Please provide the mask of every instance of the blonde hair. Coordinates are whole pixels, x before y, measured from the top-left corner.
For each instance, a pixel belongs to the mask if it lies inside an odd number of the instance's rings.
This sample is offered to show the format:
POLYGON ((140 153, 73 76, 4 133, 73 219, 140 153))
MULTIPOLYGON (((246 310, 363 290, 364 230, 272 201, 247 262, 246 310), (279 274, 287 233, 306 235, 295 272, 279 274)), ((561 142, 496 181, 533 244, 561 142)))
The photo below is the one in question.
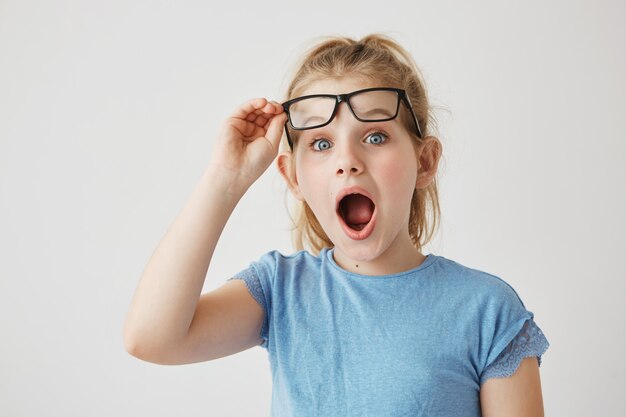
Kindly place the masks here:
MULTIPOLYGON (((423 137, 429 136, 435 121, 430 108, 422 76, 410 54, 394 40, 382 34, 372 34, 357 40, 346 37, 327 37, 309 49, 303 56, 287 89, 287 100, 296 97, 310 84, 318 80, 348 76, 381 83, 385 86, 405 89, 418 121, 423 137)), ((408 230, 413 243, 419 250, 432 239, 441 217, 436 178, 424 189, 416 189, 412 197, 408 230), (428 217, 428 204, 431 209, 428 217)), ((317 255, 322 248, 335 246, 324 231, 307 202, 299 202, 291 236, 296 250, 303 250, 307 245, 309 251, 317 255)), ((404 111, 399 117, 408 132, 412 132, 416 147, 423 141, 414 132, 413 122, 407 111, 403 106, 404 111)), ((296 131, 291 131, 294 149, 296 148, 298 136, 296 131)), ((295 170, 295 165, 291 164, 292 176, 295 170)))

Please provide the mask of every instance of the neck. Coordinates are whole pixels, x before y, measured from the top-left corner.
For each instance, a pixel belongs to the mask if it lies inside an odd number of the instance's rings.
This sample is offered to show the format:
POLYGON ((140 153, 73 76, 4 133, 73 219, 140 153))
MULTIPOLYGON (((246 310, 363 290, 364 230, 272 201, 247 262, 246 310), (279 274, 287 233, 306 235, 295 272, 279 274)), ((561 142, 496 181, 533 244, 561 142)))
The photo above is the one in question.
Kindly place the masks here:
POLYGON ((409 237, 408 242, 396 242, 399 244, 391 246, 376 258, 367 261, 353 259, 341 250, 337 248, 333 251, 333 258, 340 267, 350 272, 365 275, 370 275, 374 276, 394 274, 404 272, 415 268, 422 264, 426 257, 416 248, 413 245, 409 237))

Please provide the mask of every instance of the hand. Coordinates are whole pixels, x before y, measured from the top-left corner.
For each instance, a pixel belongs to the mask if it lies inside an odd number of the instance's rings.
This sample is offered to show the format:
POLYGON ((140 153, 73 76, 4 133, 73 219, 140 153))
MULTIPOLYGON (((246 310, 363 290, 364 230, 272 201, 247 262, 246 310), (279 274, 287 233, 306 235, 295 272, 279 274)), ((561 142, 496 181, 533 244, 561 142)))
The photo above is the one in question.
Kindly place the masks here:
POLYGON ((277 155, 284 124, 288 118, 280 104, 274 101, 269 101, 264 98, 257 98, 248 101, 239 106, 223 124, 211 158, 211 164, 214 172, 219 172, 220 176, 226 175, 230 180, 246 187, 250 186, 269 166, 277 155))

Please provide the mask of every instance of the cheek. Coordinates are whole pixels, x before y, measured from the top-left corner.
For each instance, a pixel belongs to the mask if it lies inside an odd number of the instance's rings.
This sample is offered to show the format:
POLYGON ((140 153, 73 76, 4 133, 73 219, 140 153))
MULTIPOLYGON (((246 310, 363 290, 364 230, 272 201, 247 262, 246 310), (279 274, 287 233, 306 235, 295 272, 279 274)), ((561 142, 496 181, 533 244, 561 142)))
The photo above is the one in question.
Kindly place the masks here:
POLYGON ((398 198, 403 198, 403 194, 408 194, 408 199, 411 199, 416 182, 417 176, 417 164, 415 159, 408 158, 404 159, 393 158, 380 165, 379 176, 390 192, 392 192, 398 198))
POLYGON ((415 187, 415 182, 417 178, 417 161, 415 158, 411 158, 409 153, 408 157, 390 157, 380 164, 379 176, 380 174, 384 178, 386 183, 396 185, 404 184, 404 187, 409 186, 412 188, 415 187))
POLYGON ((296 167, 296 176, 298 181, 298 185, 301 192, 302 196, 313 210, 315 211, 317 206, 320 204, 321 197, 323 197, 329 192, 328 183, 322 175, 322 170, 318 167, 312 165, 310 161, 302 160, 298 160, 296 167))

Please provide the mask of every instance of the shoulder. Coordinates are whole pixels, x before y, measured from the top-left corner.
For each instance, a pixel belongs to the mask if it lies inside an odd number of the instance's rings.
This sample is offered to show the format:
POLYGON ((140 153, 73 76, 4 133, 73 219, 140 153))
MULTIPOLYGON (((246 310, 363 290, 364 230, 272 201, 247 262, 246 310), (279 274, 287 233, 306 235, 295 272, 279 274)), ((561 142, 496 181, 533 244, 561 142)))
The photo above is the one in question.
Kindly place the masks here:
POLYGON ((517 291, 506 281, 501 277, 477 268, 468 267, 457 262, 444 258, 439 264, 455 276, 449 280, 455 284, 450 289, 449 294, 455 294, 447 298, 454 300, 456 307, 462 311, 462 316, 467 319, 464 323, 472 329, 471 333, 477 336, 475 359, 477 372, 481 376, 484 369, 491 364, 520 331, 526 322, 534 317, 533 312, 527 309, 517 291))
POLYGON ((436 269, 437 273, 446 278, 446 281, 471 301, 484 305, 491 305, 495 308, 501 308, 506 305, 524 308, 524 303, 516 290, 506 280, 499 276, 489 272, 473 267, 468 266, 442 256, 437 256, 436 269))
POLYGON ((256 261, 251 264, 256 264, 260 263, 280 265, 286 266, 287 265, 307 263, 308 264, 320 264, 322 255, 326 250, 324 250, 319 255, 315 256, 305 250, 303 250, 288 254, 283 253, 277 250, 272 250, 260 256, 257 261, 256 261))
POLYGON ((282 277, 298 274, 296 273, 314 269, 318 269, 321 264, 321 259, 325 250, 324 250, 317 257, 304 250, 289 254, 285 254, 277 250, 273 250, 261 255, 256 261, 252 261, 249 268, 254 270, 258 276, 273 277, 279 276, 282 277))

